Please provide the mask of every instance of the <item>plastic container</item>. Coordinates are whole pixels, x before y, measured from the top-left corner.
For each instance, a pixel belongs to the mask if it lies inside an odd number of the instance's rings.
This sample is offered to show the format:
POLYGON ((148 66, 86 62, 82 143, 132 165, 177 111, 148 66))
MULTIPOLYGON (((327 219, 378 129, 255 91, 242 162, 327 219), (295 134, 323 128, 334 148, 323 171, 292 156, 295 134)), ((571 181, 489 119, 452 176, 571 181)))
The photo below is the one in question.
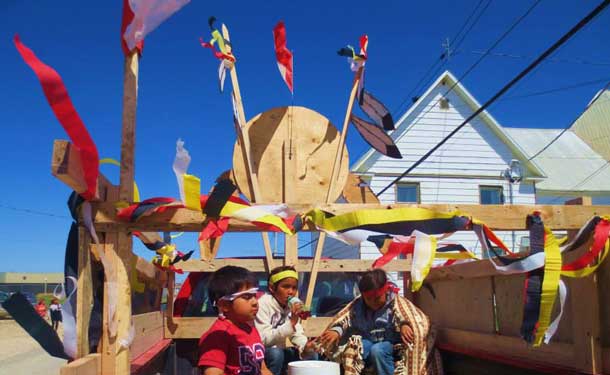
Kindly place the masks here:
POLYGON ((340 375, 340 369, 339 364, 335 362, 325 361, 312 361, 296 361, 288 363, 288 375, 340 375))

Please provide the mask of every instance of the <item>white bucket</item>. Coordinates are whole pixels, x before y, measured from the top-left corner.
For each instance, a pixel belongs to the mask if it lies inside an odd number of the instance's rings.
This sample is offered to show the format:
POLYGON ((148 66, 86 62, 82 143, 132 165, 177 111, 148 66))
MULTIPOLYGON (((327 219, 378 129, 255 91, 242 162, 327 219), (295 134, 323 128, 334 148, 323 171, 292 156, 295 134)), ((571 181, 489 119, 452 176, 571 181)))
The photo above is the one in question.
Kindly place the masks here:
POLYGON ((309 360, 307 361, 296 361, 288 363, 288 375, 340 375, 340 368, 338 363, 334 362, 326 361, 321 361, 309 360))

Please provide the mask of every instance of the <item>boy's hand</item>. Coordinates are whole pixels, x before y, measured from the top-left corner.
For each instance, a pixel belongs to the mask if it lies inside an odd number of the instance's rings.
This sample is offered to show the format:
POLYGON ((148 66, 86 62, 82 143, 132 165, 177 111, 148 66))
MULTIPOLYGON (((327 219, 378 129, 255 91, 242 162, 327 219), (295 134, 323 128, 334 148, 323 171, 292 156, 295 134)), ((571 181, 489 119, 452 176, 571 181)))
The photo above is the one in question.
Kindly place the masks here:
POLYGON ((303 349, 303 352, 306 353, 311 353, 315 352, 316 348, 315 339, 311 339, 309 340, 308 340, 303 349))
POLYGON ((263 359, 263 361, 261 365, 261 375, 273 375, 273 373, 267 368, 266 364, 263 359))
POLYGON ((402 324, 402 325, 400 329, 401 337, 402 341, 405 345, 412 344, 414 339, 414 334, 412 328, 407 324, 402 324))
POLYGON ((328 330, 324 332, 323 332, 319 339, 319 340, 321 344, 326 350, 330 350, 338 341, 340 337, 340 336, 338 332, 334 330, 328 330))
POLYGON ((302 310, 303 308, 303 304, 301 303, 295 303, 291 305, 291 316, 290 318, 293 328, 295 327, 299 320, 299 314, 302 310))

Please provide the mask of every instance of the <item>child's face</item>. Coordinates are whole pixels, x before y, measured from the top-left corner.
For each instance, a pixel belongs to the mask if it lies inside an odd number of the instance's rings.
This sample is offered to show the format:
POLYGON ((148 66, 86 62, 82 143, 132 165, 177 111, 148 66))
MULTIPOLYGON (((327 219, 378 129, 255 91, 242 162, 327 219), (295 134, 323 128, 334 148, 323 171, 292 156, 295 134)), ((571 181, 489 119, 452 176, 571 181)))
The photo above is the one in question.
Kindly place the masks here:
POLYGON ((295 278, 287 278, 280 280, 277 284, 272 287, 271 291, 274 296, 278 301, 281 306, 286 306, 289 297, 295 296, 297 292, 298 282, 295 278))
MULTIPOLYGON (((248 293, 240 296, 231 301, 221 301, 220 309, 226 317, 232 321, 242 323, 252 322, 255 318, 258 311, 258 301, 256 297, 256 293, 248 293)), ((245 284, 238 292, 247 291, 253 287, 245 284)))
POLYGON ((387 294, 385 293, 380 294, 382 295, 376 296, 371 296, 363 295, 363 299, 365 303, 368 308, 374 311, 376 311, 380 309, 386 304, 387 300, 387 294))

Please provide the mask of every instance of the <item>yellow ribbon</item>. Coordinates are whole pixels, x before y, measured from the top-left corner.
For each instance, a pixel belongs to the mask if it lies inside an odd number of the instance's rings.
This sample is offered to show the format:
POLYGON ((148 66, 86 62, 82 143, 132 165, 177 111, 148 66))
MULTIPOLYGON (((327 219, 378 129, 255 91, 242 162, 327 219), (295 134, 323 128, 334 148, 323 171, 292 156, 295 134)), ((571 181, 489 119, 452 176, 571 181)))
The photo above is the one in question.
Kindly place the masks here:
POLYGON ((194 175, 184 174, 183 177, 183 186, 185 198, 185 206, 189 209, 197 211, 201 211, 200 194, 200 179, 194 175))
POLYGON ((538 324, 534 341, 533 346, 537 347, 541 345, 544 339, 545 334, 551 322, 551 316, 558 291, 562 265, 562 261, 559 243, 549 228, 545 227, 545 244, 544 248, 545 256, 544 277, 542 285, 542 289, 538 324))
MULTIPOLYGON (((112 158, 103 158, 99 160, 99 165, 108 164, 114 165, 120 167, 120 162, 112 158)), ((138 187, 135 181, 134 182, 134 202, 140 202, 140 196, 138 187)))

